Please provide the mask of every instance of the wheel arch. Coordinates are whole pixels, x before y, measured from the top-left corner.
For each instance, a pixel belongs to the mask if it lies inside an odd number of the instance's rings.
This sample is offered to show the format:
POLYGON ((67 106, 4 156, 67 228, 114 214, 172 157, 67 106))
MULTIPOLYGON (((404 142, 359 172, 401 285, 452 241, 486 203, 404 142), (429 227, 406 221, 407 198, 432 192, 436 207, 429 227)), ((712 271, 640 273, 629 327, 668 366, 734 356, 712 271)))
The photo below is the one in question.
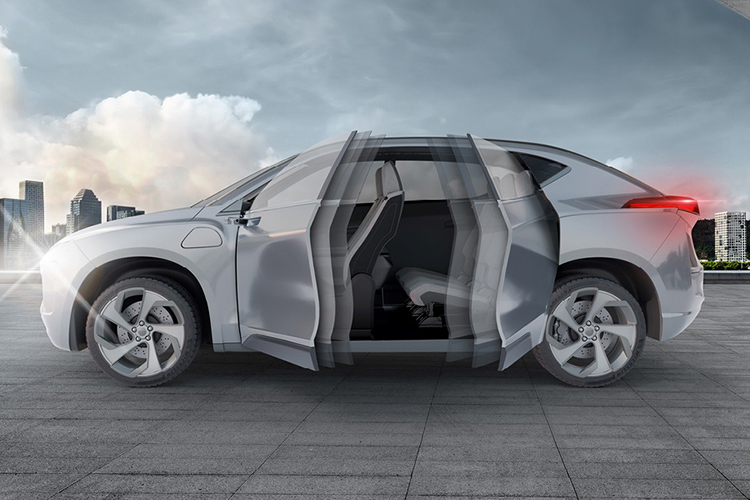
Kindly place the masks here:
POLYGON ((85 328, 87 318, 90 307, 101 292, 120 279, 138 276, 151 276, 169 279, 181 285, 192 297, 198 306, 199 311, 202 342, 212 343, 210 313, 205 293, 195 275, 182 266, 168 260, 152 257, 129 257, 110 261, 94 269, 83 281, 78 291, 78 296, 75 302, 71 316, 71 344, 81 350, 87 346, 85 328))
POLYGON ((557 279, 577 275, 590 275, 615 281, 628 290, 635 298, 642 307, 646 320, 647 336, 658 340, 661 336, 662 322, 661 309, 656 287, 646 271, 634 264, 626 261, 612 258, 582 258, 561 264, 558 268, 557 279))

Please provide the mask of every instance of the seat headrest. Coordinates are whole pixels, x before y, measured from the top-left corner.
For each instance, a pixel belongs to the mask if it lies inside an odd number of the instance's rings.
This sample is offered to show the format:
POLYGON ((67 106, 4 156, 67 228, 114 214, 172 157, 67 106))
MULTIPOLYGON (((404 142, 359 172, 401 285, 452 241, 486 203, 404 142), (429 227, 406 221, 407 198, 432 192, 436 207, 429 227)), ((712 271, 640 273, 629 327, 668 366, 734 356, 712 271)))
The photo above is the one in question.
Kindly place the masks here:
POLYGON ((501 199, 511 199, 516 197, 515 180, 514 174, 510 173, 500 178, 497 176, 493 176, 493 180, 496 188, 501 199))
POLYGON ((532 180, 530 172, 525 170, 516 175, 515 182, 516 197, 524 197, 535 193, 535 187, 532 180))
POLYGON ((395 162, 391 160, 384 163, 376 172, 376 189, 378 198, 394 193, 399 192, 403 190, 399 175, 395 167, 395 162))
POLYGON ((523 171, 516 174, 507 174, 501 178, 494 176, 493 181, 499 194, 501 199, 507 200, 517 198, 525 197, 535 193, 535 187, 530 174, 528 171, 523 171))

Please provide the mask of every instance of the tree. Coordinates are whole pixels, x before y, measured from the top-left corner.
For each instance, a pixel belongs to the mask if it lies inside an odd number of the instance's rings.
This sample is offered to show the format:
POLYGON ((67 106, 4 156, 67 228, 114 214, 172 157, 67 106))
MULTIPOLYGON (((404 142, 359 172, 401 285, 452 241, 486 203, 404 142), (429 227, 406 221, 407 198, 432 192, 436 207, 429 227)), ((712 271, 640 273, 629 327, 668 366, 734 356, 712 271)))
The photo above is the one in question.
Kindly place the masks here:
POLYGON ((715 260, 715 219, 700 219, 695 225, 692 231, 692 237, 696 253, 700 259, 715 260))

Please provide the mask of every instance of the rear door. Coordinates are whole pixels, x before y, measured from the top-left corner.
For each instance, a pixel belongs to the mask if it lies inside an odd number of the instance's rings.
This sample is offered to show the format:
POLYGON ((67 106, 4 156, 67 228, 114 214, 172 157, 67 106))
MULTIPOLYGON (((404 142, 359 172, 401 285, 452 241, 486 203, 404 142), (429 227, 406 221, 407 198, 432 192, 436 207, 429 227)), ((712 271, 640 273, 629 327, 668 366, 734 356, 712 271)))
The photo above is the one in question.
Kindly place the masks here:
POLYGON ((488 179, 508 230, 508 236, 504 239, 505 250, 500 268, 495 311, 497 328, 500 335, 501 347, 499 370, 505 369, 542 341, 548 312, 548 307, 557 271, 559 258, 559 220, 556 212, 529 172, 506 150, 481 138, 469 136, 481 166, 488 179))
POLYGON ((320 303, 314 267, 311 230, 328 185, 345 151, 355 135, 351 134, 326 140, 301 153, 262 190, 245 216, 246 225, 239 228, 237 244, 237 290, 240 330, 243 345, 309 369, 318 370, 314 346, 315 335, 320 321, 320 303))

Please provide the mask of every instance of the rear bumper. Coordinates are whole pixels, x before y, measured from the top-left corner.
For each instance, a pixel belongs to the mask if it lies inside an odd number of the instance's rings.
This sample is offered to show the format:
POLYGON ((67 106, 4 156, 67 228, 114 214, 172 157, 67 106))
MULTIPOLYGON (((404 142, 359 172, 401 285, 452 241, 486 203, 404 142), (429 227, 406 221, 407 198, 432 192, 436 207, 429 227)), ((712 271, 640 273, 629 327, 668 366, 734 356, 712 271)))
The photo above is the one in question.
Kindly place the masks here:
POLYGON ((662 330, 660 340, 662 341, 670 339, 676 336, 682 332, 694 321, 701 309, 704 298, 703 286, 704 274, 703 268, 699 266, 697 269, 693 268, 691 275, 691 290, 684 294, 683 307, 686 310, 677 312, 662 312, 662 330))

